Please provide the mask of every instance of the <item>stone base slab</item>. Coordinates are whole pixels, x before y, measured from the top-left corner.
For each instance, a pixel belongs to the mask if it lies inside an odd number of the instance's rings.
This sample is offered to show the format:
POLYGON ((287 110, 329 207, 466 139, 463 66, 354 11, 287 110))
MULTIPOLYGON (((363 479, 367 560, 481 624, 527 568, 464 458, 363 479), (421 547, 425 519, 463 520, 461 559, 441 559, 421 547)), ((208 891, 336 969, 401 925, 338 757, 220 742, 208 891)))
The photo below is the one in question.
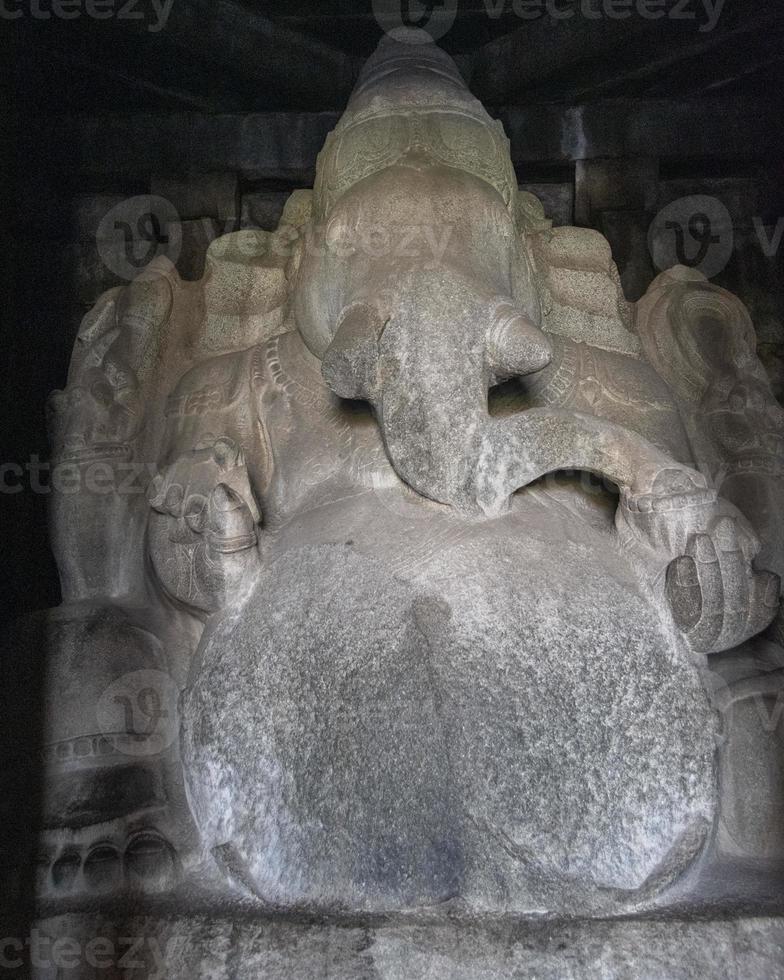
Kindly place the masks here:
MULTIPOLYGON (((121 975, 126 980, 315 980, 508 980, 512 978, 546 980, 601 978, 605 980, 703 980, 731 978, 770 980, 784 977, 784 918, 750 918, 716 921, 684 920, 546 921, 516 920, 439 924, 404 921, 309 922, 254 915, 222 918, 206 913, 183 916, 68 915, 41 920, 19 956, 17 975, 44 980, 93 980, 121 975)), ((7 964, 15 961, 14 946, 6 945, 7 964)))

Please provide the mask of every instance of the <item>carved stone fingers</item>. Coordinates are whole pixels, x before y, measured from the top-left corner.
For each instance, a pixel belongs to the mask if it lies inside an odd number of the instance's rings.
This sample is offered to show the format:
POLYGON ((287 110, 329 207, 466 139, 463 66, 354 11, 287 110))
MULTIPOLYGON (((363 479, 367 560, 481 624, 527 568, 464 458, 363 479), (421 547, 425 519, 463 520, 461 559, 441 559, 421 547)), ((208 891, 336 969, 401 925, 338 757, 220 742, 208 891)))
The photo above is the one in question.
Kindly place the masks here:
POLYGON ((741 530, 735 518, 725 515, 717 519, 708 531, 693 533, 689 539, 685 553, 672 561, 667 569, 665 590, 676 624, 695 652, 710 653, 730 649, 764 629, 773 619, 778 608, 780 580, 773 572, 755 570, 752 561, 758 546, 741 530))

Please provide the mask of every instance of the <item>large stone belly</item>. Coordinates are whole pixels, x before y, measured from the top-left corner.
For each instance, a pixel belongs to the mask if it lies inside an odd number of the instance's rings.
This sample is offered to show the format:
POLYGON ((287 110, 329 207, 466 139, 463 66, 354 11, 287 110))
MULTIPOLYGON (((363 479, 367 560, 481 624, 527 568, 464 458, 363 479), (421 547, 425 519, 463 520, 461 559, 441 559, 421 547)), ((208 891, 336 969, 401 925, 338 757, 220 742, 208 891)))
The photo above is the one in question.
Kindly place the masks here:
POLYGON ((695 668, 606 538, 555 512, 550 521, 510 518, 458 534, 402 571, 385 552, 361 553, 362 529, 353 539, 289 548, 274 561, 241 611, 212 631, 184 702, 184 748, 192 803, 207 844, 244 885, 274 905, 380 910, 436 905, 452 899, 480 910, 562 911, 609 910, 657 891, 692 859, 711 822, 714 806, 714 721, 695 668))

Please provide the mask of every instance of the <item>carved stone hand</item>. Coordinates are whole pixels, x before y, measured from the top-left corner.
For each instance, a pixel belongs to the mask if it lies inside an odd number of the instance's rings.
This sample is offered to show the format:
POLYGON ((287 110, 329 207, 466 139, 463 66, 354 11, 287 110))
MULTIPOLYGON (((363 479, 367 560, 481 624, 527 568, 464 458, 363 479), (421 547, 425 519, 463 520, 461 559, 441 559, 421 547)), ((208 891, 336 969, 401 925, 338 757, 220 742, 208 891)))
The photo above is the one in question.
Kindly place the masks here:
POLYGON ((259 563, 256 528, 259 516, 249 483, 242 450, 229 440, 219 439, 213 445, 182 456, 154 480, 147 495, 152 509, 149 522, 149 554, 159 582, 170 596, 192 609, 209 614, 239 600, 252 585, 259 563))
POLYGON ((779 604, 780 576, 768 571, 757 571, 752 561, 759 549, 759 541, 744 528, 742 521, 729 516, 716 518, 707 531, 691 533, 684 554, 671 562, 666 573, 666 593, 675 622, 695 652, 710 653, 733 648, 763 630, 775 617, 779 604))
POLYGON ((778 606, 781 579, 774 572, 756 570, 754 561, 760 549, 759 541, 746 520, 735 507, 706 487, 702 489, 691 484, 686 471, 670 470, 660 474, 656 482, 657 493, 623 498, 615 521, 623 539, 626 534, 670 559, 665 575, 665 593, 676 624, 695 653, 712 653, 730 649, 764 629, 774 619, 778 606))

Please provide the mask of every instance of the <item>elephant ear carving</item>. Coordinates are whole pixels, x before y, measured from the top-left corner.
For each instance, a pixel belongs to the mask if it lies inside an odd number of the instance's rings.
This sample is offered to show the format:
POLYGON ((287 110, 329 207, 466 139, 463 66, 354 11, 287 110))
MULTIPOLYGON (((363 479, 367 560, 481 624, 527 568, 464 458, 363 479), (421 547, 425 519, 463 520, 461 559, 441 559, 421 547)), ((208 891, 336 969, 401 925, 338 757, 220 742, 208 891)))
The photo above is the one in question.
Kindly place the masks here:
POLYGON ((257 228, 248 228, 223 235, 212 242, 207 251, 204 276, 199 286, 203 300, 201 323, 194 345, 198 354, 219 354, 244 350, 267 341, 285 331, 289 293, 296 279, 299 262, 309 235, 313 206, 313 191, 297 189, 287 199, 277 228, 272 232, 257 228))
MULTIPOLYGON (((613 259, 609 243, 600 233, 590 229, 571 227, 543 228, 526 232, 525 240, 534 267, 543 310, 542 326, 548 332, 601 349, 638 357, 640 353, 640 341, 632 331, 632 309, 624 296, 618 271, 613 259)), ((529 222, 536 219, 536 215, 522 220, 529 222)))

